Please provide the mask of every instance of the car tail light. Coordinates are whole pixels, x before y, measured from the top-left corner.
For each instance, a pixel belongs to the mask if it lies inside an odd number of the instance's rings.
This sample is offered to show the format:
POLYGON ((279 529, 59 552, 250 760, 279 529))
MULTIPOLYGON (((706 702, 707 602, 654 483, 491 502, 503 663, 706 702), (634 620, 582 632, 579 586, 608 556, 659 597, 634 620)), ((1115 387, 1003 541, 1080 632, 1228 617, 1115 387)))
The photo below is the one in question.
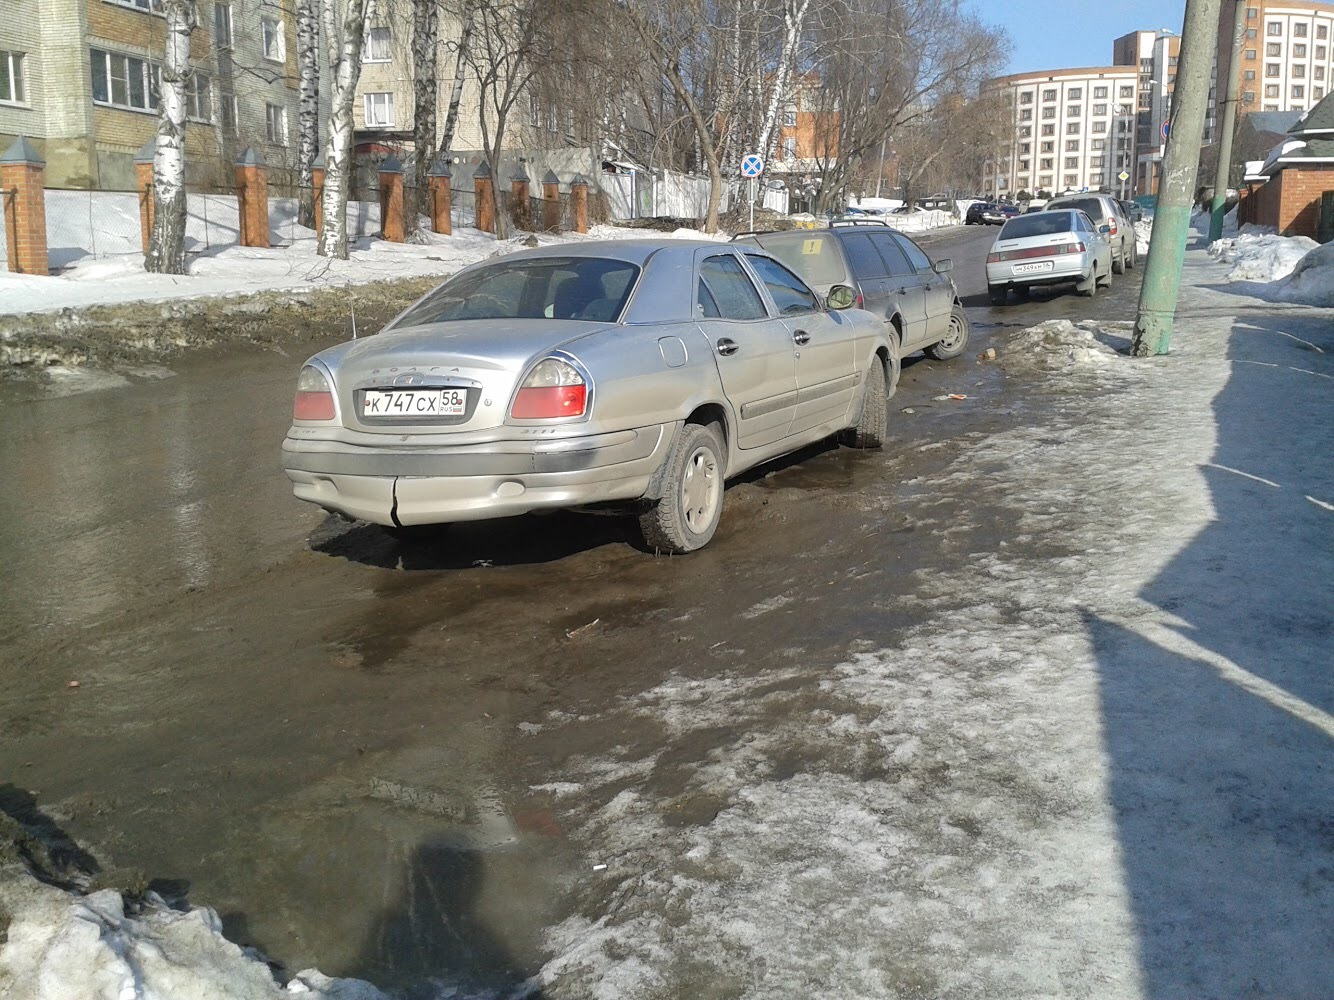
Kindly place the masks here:
POLYGON ((521 385, 511 408, 511 417, 518 419, 549 419, 584 415, 586 409, 588 387, 582 375, 574 366, 558 358, 546 358, 535 366, 521 385))
POLYGON ((335 408, 332 390, 327 378, 320 370, 307 364, 300 372, 293 410, 293 419, 305 421, 326 421, 335 419, 335 408))
POLYGON ((1008 251, 989 253, 986 259, 986 263, 997 263, 1011 260, 1038 257, 1046 257, 1058 255, 1083 253, 1086 248, 1084 243, 1080 242, 1008 251))
POLYGON ((1108 222, 1110 228, 1109 235, 1114 236, 1118 234, 1118 227, 1115 219, 1111 217, 1108 222))

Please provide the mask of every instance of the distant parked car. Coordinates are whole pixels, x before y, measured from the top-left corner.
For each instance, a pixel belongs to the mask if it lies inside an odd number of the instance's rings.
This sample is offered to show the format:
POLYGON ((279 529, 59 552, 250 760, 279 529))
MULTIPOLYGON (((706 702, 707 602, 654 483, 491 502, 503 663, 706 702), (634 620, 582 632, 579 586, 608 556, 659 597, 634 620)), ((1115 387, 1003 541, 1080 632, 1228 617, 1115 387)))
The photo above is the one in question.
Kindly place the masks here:
POLYGON ((1108 237, 1113 251, 1113 273, 1120 274, 1135 267, 1137 262, 1137 239, 1130 219, 1125 213, 1118 200, 1107 194, 1085 193, 1054 198, 1047 203, 1046 210, 1075 209, 1085 212, 1097 228, 1109 227, 1108 237))
POLYGON ((1123 210, 1126 216, 1132 224, 1139 222, 1144 218, 1144 207, 1134 200, 1119 199, 1119 203, 1123 210))
POLYGON ((1074 209, 1057 209, 1026 215, 1010 220, 1001 229, 986 259, 986 272, 990 301, 993 306, 1005 305, 1010 288, 1024 295, 1033 286, 1075 282, 1078 292, 1092 297, 1100 284, 1110 284, 1113 267, 1112 249, 1107 237, 1109 226, 1097 227, 1085 212, 1074 209))
POLYGON ((1020 214, 1019 208, 1012 204, 989 202, 971 205, 965 218, 966 225, 976 222, 982 224, 1002 224, 1008 220, 1020 214))
POLYGON ((982 201, 972 203, 969 206, 965 215, 965 224, 969 225, 984 224, 983 213, 986 209, 995 209, 994 203, 982 201))
POLYGON ((760 246, 797 272, 817 293, 824 294, 840 284, 857 289, 860 306, 883 319, 894 342, 890 390, 895 389, 901 358, 922 349, 931 357, 942 360, 963 354, 971 329, 950 273, 954 264, 948 258, 935 262, 908 237, 879 222, 865 220, 832 225, 829 229, 748 234, 738 237, 737 242, 760 246))
POLYGON ((649 547, 682 554, 707 545, 719 521, 725 478, 839 432, 857 447, 879 447, 887 435, 888 361, 893 352, 883 320, 856 308, 857 291, 835 283, 819 296, 786 266, 759 247, 658 239, 592 242, 523 251, 465 268, 407 309, 378 334, 327 348, 308 360, 299 373, 292 423, 282 447, 282 463, 296 496, 342 516, 372 521, 400 537, 421 526, 612 502, 632 504, 649 547))

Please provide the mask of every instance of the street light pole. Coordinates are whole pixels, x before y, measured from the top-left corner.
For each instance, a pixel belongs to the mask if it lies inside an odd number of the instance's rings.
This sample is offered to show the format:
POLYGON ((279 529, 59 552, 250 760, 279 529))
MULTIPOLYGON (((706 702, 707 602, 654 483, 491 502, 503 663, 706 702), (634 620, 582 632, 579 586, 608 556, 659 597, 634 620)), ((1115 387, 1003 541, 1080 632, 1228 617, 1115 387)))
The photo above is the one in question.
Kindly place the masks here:
POLYGON ((1209 230, 1209 242, 1212 243, 1221 237, 1223 228, 1237 107, 1239 101, 1240 81, 1240 66, 1246 27, 1246 0, 1234 0, 1235 22, 1225 99, 1223 103, 1223 117, 1218 143, 1218 161, 1216 169, 1209 230))
POLYGON ((1168 354, 1188 231, 1200 148, 1207 105, 1213 50, 1216 41, 1221 0, 1187 0, 1173 102, 1170 136, 1164 156, 1162 176, 1131 349, 1133 356, 1168 354))

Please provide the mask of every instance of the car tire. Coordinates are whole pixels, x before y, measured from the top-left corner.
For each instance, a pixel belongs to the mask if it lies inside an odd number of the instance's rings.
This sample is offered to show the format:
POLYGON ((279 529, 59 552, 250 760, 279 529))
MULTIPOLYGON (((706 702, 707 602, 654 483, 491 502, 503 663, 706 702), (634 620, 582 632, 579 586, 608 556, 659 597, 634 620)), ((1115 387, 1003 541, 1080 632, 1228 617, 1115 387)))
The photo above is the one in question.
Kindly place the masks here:
POLYGON ((1008 291, 1004 286, 988 285, 988 293, 991 306, 1002 306, 1006 304, 1008 297, 1008 291))
POLYGON ((1136 267, 1138 251, 1137 248, 1137 239, 1131 246, 1130 255, 1126 263, 1126 267, 1128 270, 1132 270, 1136 267))
POLYGON ((936 360, 947 360, 961 355, 965 349, 970 335, 970 325, 966 314, 961 306, 956 303, 953 307, 949 322, 949 327, 945 338, 927 347, 924 353, 936 360))
POLYGON ((723 504, 725 453, 719 434, 711 425, 687 424, 681 428, 666 460, 661 495, 653 505, 638 516, 640 527, 647 548, 662 553, 683 554, 698 550, 708 544, 716 531, 723 504))
POLYGON ((1125 273, 1125 260, 1124 249, 1120 255, 1113 255, 1111 270, 1113 274, 1119 275, 1125 273))
POLYGON ((842 442, 850 447, 862 449, 877 449, 882 447, 887 437, 888 403, 889 392, 887 386, 889 380, 884 367, 876 357, 867 374, 859 422, 841 435, 842 442))

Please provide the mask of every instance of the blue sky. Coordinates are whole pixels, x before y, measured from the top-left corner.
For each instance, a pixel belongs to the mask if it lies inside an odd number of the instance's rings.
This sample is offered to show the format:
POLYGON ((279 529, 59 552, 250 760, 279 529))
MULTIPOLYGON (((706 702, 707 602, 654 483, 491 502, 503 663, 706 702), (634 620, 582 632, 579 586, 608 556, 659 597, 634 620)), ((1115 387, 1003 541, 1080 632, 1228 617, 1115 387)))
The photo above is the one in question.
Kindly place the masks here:
POLYGON ((1182 27, 1184 0, 1060 0, 970 0, 971 6, 985 22, 1005 26, 1013 42, 1013 50, 1006 73, 1065 67, 1111 65, 1113 39, 1134 30, 1166 28, 1179 33, 1182 27))

